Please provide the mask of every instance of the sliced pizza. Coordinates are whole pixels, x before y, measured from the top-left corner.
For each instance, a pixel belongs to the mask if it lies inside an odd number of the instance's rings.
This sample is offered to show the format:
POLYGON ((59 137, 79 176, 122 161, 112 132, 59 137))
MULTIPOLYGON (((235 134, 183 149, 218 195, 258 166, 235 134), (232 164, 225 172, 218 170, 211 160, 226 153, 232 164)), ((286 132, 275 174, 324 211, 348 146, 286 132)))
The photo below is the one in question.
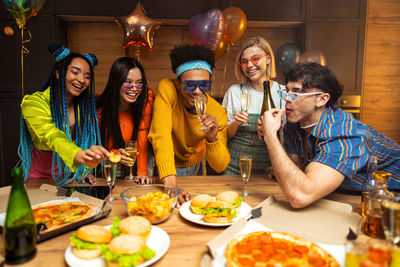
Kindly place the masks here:
POLYGON ((43 223, 48 227, 45 231, 51 231, 69 224, 79 221, 97 214, 98 208, 91 204, 80 202, 58 202, 54 203, 51 203, 39 205, 32 208, 36 224, 43 223))
POLYGON ((282 232, 265 232, 261 231, 237 236, 229 242, 225 251, 225 256, 227 260, 227 267, 251 266, 284 267, 306 266, 321 267, 340 267, 339 263, 329 253, 312 242, 306 239, 282 232))

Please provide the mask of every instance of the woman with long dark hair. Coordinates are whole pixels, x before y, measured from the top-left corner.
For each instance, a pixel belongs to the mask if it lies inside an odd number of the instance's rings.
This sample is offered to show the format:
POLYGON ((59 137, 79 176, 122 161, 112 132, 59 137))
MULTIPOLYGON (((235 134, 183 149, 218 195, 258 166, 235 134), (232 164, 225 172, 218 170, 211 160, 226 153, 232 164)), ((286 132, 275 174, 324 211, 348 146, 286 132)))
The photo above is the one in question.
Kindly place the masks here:
POLYGON ((96 167, 104 158, 109 156, 109 152, 101 146, 100 138, 98 130, 97 117, 94 95, 94 77, 93 68, 97 63, 97 58, 91 54, 85 54, 71 53, 69 49, 62 45, 54 44, 49 46, 49 50, 56 59, 56 63, 49 78, 38 92, 24 97, 21 106, 22 118, 19 151, 25 178, 48 178, 52 177, 56 185, 64 185, 75 180, 83 182, 85 177, 91 172, 91 168, 96 167))
POLYGON ((148 144, 147 137, 150 125, 152 113, 152 108, 154 96, 152 90, 148 88, 144 69, 138 60, 130 57, 121 57, 115 61, 112 65, 106 87, 97 104, 99 121, 99 125, 102 142, 106 148, 110 149, 115 148, 120 150, 122 155, 121 163, 127 166, 131 167, 132 163, 131 159, 124 149, 125 143, 130 140, 136 141, 137 151, 137 182, 144 183, 152 183, 154 180, 148 177, 147 161, 148 151, 148 144))

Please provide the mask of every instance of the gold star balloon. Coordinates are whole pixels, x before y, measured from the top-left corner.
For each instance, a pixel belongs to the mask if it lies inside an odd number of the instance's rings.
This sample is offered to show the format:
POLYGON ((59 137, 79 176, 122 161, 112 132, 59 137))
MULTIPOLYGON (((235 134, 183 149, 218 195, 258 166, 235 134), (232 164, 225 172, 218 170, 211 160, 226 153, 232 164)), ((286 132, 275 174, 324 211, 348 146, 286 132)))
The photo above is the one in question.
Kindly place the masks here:
POLYGON ((146 12, 143 7, 140 1, 139 1, 135 9, 128 15, 116 18, 115 21, 122 27, 124 34, 123 43, 122 41, 123 48, 133 45, 137 47, 144 46, 151 50, 153 45, 153 38, 154 32, 161 26, 161 22, 150 18, 146 16, 146 12))

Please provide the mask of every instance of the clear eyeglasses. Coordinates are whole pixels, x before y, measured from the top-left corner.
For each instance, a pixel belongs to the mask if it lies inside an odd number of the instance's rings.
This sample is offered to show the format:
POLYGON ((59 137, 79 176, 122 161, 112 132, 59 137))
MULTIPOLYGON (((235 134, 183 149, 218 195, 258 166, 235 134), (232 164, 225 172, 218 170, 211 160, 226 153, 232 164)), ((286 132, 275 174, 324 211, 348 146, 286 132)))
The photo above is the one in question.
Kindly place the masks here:
POLYGON ((302 93, 292 92, 288 93, 287 90, 278 90, 279 97, 283 100, 287 97, 291 102, 292 102, 296 101, 299 97, 309 95, 316 95, 324 93, 322 92, 318 92, 302 93))

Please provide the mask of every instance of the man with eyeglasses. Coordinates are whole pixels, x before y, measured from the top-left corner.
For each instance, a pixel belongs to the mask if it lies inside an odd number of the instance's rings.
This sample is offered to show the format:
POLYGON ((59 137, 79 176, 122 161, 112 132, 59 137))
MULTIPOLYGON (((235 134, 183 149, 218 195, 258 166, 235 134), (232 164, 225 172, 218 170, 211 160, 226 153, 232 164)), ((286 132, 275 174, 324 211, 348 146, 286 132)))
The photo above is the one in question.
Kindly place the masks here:
MULTIPOLYGON (((173 48, 170 54, 172 69, 178 79, 164 79, 159 83, 158 90, 153 107, 153 116, 148 139, 152 143, 160 177, 165 185, 177 186, 176 176, 184 176, 197 175, 202 160, 205 156, 211 168, 218 172, 224 171, 231 159, 227 147, 227 115, 225 109, 207 93, 211 90, 211 77, 214 66, 214 53, 207 48, 197 45, 184 45, 173 48), (197 115, 195 104, 195 99, 201 96, 206 96, 206 112, 202 115, 197 115)), ((181 190, 177 206, 190 199, 189 193, 181 190)))
POLYGON ((400 148, 399 144, 379 133, 374 129, 357 120, 351 115, 334 106, 343 91, 343 87, 329 69, 316 63, 298 64, 285 76, 286 89, 280 92, 280 96, 286 101, 285 109, 272 109, 264 113, 259 120, 258 133, 264 140, 267 146, 276 180, 287 197, 291 205, 296 208, 304 207, 329 194, 338 188, 361 192, 363 182, 368 175, 367 164, 369 157, 373 156, 377 157, 377 168, 391 173, 391 177, 388 182, 388 188, 393 189, 400 189, 400 148), (285 113, 287 121, 284 131, 283 147, 276 133, 281 127, 281 118, 285 113))

